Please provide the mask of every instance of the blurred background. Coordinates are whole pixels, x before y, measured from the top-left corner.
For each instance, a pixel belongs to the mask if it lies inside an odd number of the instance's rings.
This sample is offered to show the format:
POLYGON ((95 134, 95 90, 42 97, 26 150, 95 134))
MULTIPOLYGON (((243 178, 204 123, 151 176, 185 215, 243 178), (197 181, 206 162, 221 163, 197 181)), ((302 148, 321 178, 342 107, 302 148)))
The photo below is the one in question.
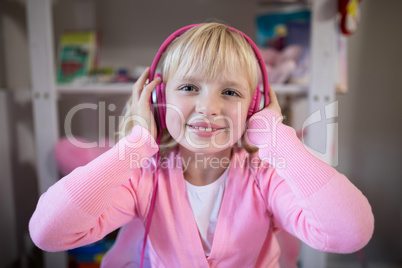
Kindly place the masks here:
MULTIPOLYGON (((359 3, 361 16, 356 32, 344 37, 346 41, 347 86, 336 93, 338 104, 338 159, 337 170, 345 174, 365 195, 371 204, 375 218, 375 231, 372 239, 360 254, 327 254, 326 267, 363 267, 360 259, 364 258, 365 267, 402 267, 402 124, 402 33, 402 0, 366 0, 359 3)), ((181 0, 163 1, 97 0, 95 6, 93 1, 78 1, 57 0, 52 3, 52 26, 55 66, 55 81, 60 85, 57 97, 57 109, 58 131, 61 139, 66 133, 63 123, 71 108, 81 103, 104 103, 106 116, 118 117, 129 94, 129 85, 145 67, 150 65, 157 50, 168 35, 182 26, 212 19, 219 19, 244 32, 255 40, 261 30, 256 22, 271 1, 223 0, 181 0), (96 36, 95 53, 86 74, 65 82, 60 76, 61 45, 68 40, 67 33, 77 33, 87 29, 96 36), (106 94, 88 93, 87 86, 94 82, 112 84, 106 94)), ((22 0, 0 0, 0 213, 0 267, 41 267, 41 253, 31 242, 28 231, 28 223, 41 193, 37 171, 38 145, 36 141, 32 97, 32 65, 29 44, 29 33, 26 2, 22 0)), ((108 120, 100 127, 98 122, 99 112, 91 109, 77 113, 82 119, 72 120, 72 134, 91 140, 112 137, 116 125, 108 120)), ((305 112, 305 91, 289 96, 285 88, 280 97, 286 111, 290 110, 288 117, 296 120, 298 108, 305 112)), ((286 84, 292 81, 303 89, 309 81, 287 78, 279 82, 286 84)), ((268 50, 263 41, 259 43, 262 51, 268 50)), ((283 36, 281 28, 277 32, 280 41, 283 36)), ((275 47, 277 54, 285 48, 275 47)), ((305 50, 300 55, 309 55, 305 50)), ((300 56, 296 62, 301 65, 300 56)))

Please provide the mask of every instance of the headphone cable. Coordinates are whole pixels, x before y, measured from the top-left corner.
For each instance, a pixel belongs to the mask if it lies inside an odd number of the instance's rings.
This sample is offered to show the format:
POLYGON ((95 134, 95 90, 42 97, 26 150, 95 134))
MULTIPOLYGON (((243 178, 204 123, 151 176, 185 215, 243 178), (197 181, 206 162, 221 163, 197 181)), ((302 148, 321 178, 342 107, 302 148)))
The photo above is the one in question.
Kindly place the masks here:
MULTIPOLYGON (((149 233, 151 221, 152 221, 153 210, 154 210, 156 196, 158 184, 159 166, 158 164, 159 160, 159 147, 156 156, 155 173, 155 177, 153 193, 151 202, 150 207, 148 214, 146 227, 143 242, 143 244, 141 256, 141 260, 140 267, 143 268, 143 264, 144 258, 147 239, 149 233)), ((158 139, 158 147, 160 144, 162 134, 162 130, 163 129, 159 128, 158 139)))

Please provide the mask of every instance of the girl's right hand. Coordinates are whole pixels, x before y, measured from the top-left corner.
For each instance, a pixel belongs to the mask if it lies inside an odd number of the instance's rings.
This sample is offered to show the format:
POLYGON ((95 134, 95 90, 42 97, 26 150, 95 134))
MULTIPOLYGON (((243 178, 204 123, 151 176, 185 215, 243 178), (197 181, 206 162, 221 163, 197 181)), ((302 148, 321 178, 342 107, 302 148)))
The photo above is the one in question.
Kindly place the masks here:
POLYGON ((157 129, 155 121, 150 105, 150 98, 153 91, 157 85, 161 83, 161 78, 158 77, 148 84, 146 84, 147 79, 149 75, 150 68, 148 66, 146 69, 135 83, 133 86, 132 94, 131 111, 132 119, 135 125, 139 125, 148 130, 156 141, 157 135, 157 129))

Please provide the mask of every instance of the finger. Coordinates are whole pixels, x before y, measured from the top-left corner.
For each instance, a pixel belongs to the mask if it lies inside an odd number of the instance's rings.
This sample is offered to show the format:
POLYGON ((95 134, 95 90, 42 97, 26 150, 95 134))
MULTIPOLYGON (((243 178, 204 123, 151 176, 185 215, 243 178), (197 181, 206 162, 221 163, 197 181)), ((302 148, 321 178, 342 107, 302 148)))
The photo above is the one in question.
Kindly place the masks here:
POLYGON ((150 67, 147 67, 141 75, 137 81, 136 84, 138 83, 139 87, 142 88, 144 84, 145 84, 148 77, 150 71, 150 67))
POLYGON ((269 94, 270 102, 273 102, 278 103, 278 100, 276 94, 271 86, 269 88, 269 94))
POLYGON ((150 68, 148 67, 147 67, 138 79, 134 84, 132 90, 132 95, 135 100, 138 100, 141 94, 142 89, 143 91, 144 84, 145 84, 148 77, 150 68))
POLYGON ((162 79, 159 77, 158 77, 152 81, 152 82, 145 86, 143 90, 142 91, 140 98, 140 101, 149 101, 150 98, 153 90, 154 90, 157 85, 161 83, 162 79))
POLYGON ((270 100, 270 104, 268 106, 269 108, 274 110, 281 114, 282 114, 280 105, 276 94, 272 88, 270 86, 270 93, 269 91, 270 100))

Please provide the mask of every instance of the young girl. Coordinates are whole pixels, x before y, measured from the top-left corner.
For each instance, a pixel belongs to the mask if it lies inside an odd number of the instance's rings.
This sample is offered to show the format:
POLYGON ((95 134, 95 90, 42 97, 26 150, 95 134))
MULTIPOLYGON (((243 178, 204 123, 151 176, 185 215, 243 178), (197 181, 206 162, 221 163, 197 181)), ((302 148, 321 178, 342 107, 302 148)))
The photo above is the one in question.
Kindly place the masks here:
POLYGON ((159 77, 146 84, 150 72, 148 68, 133 86, 132 101, 128 110, 129 123, 122 126, 123 137, 114 147, 85 166, 78 168, 51 187, 41 197, 30 222, 31 237, 37 246, 46 251, 62 251, 93 243, 118 228, 122 227, 114 246, 104 258, 103 267, 137 267, 138 231, 150 222, 147 246, 150 266, 156 267, 277 267, 280 250, 274 235, 277 230, 284 229, 313 248, 323 251, 346 253, 357 251, 370 240, 373 230, 373 217, 369 203, 359 190, 344 176, 309 152, 298 139, 293 129, 281 123, 281 110, 273 90, 269 90, 270 104, 247 120, 249 108, 258 83, 258 67, 255 53, 243 35, 222 24, 207 23, 192 27, 174 40, 165 52, 162 73, 166 104, 166 129, 160 145, 157 141, 156 121, 151 111, 150 100, 152 90, 163 81, 159 77), (154 157, 159 149, 161 153, 159 158, 154 157), (156 179, 159 187, 154 188, 156 179))

